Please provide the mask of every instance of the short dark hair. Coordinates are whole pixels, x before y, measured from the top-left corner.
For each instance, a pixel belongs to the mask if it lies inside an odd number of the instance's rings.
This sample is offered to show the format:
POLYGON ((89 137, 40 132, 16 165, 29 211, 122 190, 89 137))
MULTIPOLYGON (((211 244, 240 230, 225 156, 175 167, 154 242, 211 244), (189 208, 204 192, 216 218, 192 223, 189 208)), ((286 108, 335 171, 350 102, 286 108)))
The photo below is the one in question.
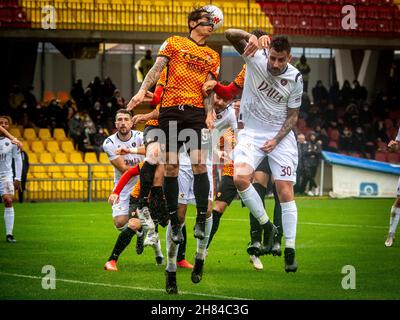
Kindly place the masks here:
POLYGON ((252 31, 251 34, 254 35, 258 38, 262 37, 260 36, 268 35, 268 33, 260 29, 256 29, 252 31))
POLYGON ((191 30, 190 26, 190 22, 192 21, 196 21, 200 19, 204 16, 204 13, 210 14, 209 13, 204 7, 197 7, 188 14, 187 21, 188 26, 189 30, 191 30))
POLYGON ((116 117, 118 113, 119 114, 126 114, 130 116, 131 118, 132 116, 132 115, 131 111, 127 111, 129 110, 123 108, 119 109, 116 113, 116 117))
POLYGON ((274 48, 275 51, 280 52, 285 51, 288 53, 292 52, 291 51, 291 47, 289 43, 288 38, 285 36, 274 36, 270 44, 270 48, 274 48))

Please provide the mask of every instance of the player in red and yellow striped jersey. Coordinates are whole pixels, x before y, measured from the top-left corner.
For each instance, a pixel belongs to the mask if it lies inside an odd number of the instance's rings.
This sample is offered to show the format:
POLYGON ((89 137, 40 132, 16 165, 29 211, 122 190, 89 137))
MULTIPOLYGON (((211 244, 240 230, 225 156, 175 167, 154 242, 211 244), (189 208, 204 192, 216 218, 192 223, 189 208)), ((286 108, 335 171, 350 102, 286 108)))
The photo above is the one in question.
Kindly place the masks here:
POLYGON ((183 222, 178 220, 177 213, 179 187, 177 177, 179 171, 178 156, 178 151, 183 142, 178 140, 179 133, 183 130, 192 130, 197 136, 190 151, 194 176, 197 215, 194 235, 201 241, 205 242, 205 246, 198 247, 192 277, 193 283, 198 283, 201 279, 209 232, 210 228, 206 228, 206 218, 210 185, 207 174, 207 168, 205 164, 206 152, 201 150, 201 133, 203 128, 213 128, 214 117, 212 107, 212 96, 203 100, 202 87, 207 80, 218 77, 220 61, 219 54, 206 45, 206 39, 212 34, 214 27, 212 19, 212 13, 203 8, 198 8, 189 13, 188 22, 190 36, 185 38, 176 36, 168 38, 161 47, 155 64, 146 76, 138 93, 133 97, 128 105, 128 109, 132 109, 143 101, 148 89, 156 82, 162 70, 166 67, 168 71, 166 83, 161 101, 159 124, 165 135, 166 158, 167 162, 164 187, 170 214, 171 229, 169 229, 167 241, 172 240, 168 246, 169 254, 166 276, 166 289, 169 294, 177 294, 175 258, 177 250, 176 244, 181 243, 180 227, 183 222), (175 130, 170 130, 170 125, 175 124, 175 130))

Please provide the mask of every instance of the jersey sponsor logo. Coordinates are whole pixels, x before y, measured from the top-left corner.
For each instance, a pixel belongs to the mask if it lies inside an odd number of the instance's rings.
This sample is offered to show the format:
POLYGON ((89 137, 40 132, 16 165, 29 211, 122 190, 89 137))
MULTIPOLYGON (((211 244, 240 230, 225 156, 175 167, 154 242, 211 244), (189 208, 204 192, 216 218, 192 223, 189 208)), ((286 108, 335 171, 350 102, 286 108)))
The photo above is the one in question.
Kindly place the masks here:
POLYGON ((191 53, 184 53, 183 56, 184 59, 190 63, 201 63, 208 66, 209 64, 210 66, 210 61, 207 60, 203 58, 197 56, 191 53))
POLYGON ((259 85, 257 89, 261 92, 266 93, 267 96, 272 99, 279 103, 280 103, 283 98, 284 98, 278 91, 265 81, 263 80, 261 84, 259 85))
POLYGON ((141 162, 137 159, 124 159, 125 165, 130 166, 134 166, 139 164, 141 162))
POLYGON ((281 79, 281 85, 284 86, 289 82, 285 79, 281 79))
POLYGON ((136 147, 136 142, 133 142, 132 145, 132 147, 136 147))
POLYGON ((9 142, 5 142, 5 145, 8 146, 9 146, 9 142))

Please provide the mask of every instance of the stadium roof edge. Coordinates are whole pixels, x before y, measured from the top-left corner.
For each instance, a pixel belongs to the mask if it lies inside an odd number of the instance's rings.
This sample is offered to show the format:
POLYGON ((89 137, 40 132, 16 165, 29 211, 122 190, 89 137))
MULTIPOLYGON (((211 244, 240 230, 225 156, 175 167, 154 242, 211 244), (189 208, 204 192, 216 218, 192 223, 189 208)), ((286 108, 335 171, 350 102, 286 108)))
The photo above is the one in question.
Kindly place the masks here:
POLYGON ((322 153, 325 161, 331 164, 339 165, 357 168, 366 170, 379 172, 396 175, 400 175, 400 165, 399 165, 373 160, 358 158, 336 153, 324 151, 322 153))

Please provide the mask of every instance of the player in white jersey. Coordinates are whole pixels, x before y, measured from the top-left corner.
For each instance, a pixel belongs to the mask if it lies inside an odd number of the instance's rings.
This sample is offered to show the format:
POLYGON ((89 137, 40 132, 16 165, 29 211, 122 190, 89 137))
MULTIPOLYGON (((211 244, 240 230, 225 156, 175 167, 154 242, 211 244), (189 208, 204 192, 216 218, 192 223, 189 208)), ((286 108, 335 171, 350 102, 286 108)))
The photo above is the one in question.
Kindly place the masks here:
MULTIPOLYGON (((238 136, 238 143, 234 151, 234 182, 243 201, 264 228, 264 251, 268 252, 272 250, 273 239, 277 233, 276 227, 271 223, 260 198, 251 183, 255 168, 260 164, 264 157, 268 155, 268 159, 277 190, 282 209, 282 218, 283 232, 285 236, 285 272, 294 272, 298 269, 295 259, 295 244, 297 221, 297 209, 294 199, 293 186, 296 180, 296 171, 298 159, 296 139, 292 131, 297 122, 303 87, 301 73, 289 63, 291 59, 290 45, 286 37, 274 37, 267 51, 268 43, 267 36, 257 37, 241 30, 230 29, 225 32, 227 38, 243 57, 246 64, 246 73, 243 93, 241 103, 241 119, 244 125, 238 136)), ((261 248, 249 246, 248 254, 261 255, 261 248)))
MULTIPOLYGON (((400 219, 400 176, 399 178, 397 188, 397 196, 395 201, 391 209, 390 222, 389 233, 386 241, 385 242, 385 246, 387 247, 391 247, 395 238, 395 234, 398 223, 400 219)), ((400 148, 400 127, 397 134, 395 140, 391 140, 388 145, 389 149, 396 151, 400 148)))
MULTIPOLYGON (((0 135, 0 191, 4 205, 5 205, 4 216, 6 231, 6 241, 10 243, 15 243, 16 241, 13 236, 14 218, 13 198, 15 189, 19 189, 20 187, 22 168, 22 160, 20 151, 16 145, 7 137, 5 135, 3 130, 1 130, 0 135), (15 163, 15 179, 13 173, 12 164, 13 158, 15 163)), ((9 121, 8 117, 0 116, 0 127, 1 127, 7 130, 9 126, 9 121)))

